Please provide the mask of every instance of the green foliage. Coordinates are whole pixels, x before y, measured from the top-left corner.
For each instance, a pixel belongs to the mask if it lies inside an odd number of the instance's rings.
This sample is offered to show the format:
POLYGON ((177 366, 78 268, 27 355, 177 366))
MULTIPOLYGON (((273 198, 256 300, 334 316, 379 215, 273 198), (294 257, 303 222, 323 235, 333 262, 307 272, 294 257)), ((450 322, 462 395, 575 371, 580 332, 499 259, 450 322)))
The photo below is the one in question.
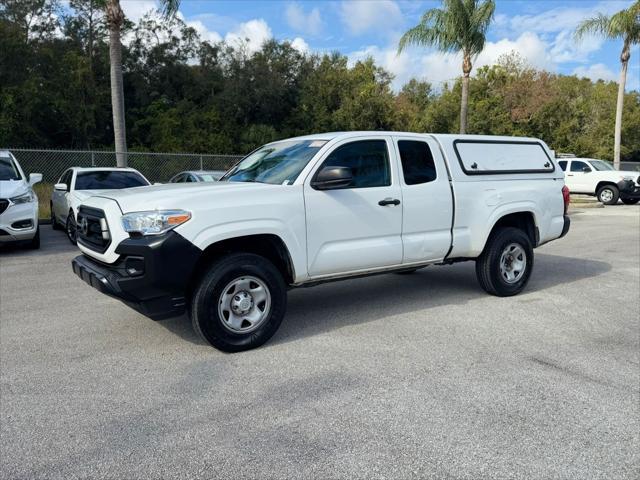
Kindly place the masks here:
MULTIPOLYGON (((422 132, 451 133, 457 131, 460 112, 461 82, 436 87, 421 79, 411 80, 396 93, 390 88, 392 76, 370 59, 352 64, 342 54, 303 55, 286 42, 269 41, 257 52, 250 54, 246 48, 205 42, 179 18, 145 17, 136 25, 125 23, 124 74, 129 148, 133 151, 179 151, 199 153, 243 153, 271 140, 309 133, 340 130, 387 129, 422 132)), ((109 55, 101 0, 72 0, 73 11, 60 12, 56 3, 46 0, 4 2, 0 8, 0 147, 113 148, 113 138, 109 80, 109 55), (38 13, 38 25, 30 25, 26 17, 38 13)), ((613 158, 613 134, 617 85, 612 82, 598 82, 531 69, 514 54, 501 59, 497 65, 481 68, 470 81, 468 133, 538 136, 558 151, 607 159, 613 158)), ((625 160, 640 159, 640 92, 628 92, 625 99, 622 136, 622 155, 625 160)), ((158 158, 148 157, 138 166, 149 169, 158 158)))

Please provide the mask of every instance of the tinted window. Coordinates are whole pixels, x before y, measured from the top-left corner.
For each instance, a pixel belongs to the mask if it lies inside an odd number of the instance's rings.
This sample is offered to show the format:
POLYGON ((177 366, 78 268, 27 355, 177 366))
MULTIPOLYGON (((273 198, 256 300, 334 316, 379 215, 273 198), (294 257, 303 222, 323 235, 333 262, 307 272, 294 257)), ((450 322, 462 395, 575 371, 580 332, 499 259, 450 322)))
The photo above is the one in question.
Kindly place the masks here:
POLYGON ((134 172, 112 171, 97 171, 93 172, 82 172, 77 174, 75 188, 77 190, 119 189, 150 185, 142 176, 134 172))
POLYGON ((337 148, 330 155, 324 162, 321 168, 340 166, 350 168, 353 176, 353 181, 350 188, 362 188, 386 186, 391 185, 391 179, 386 141, 382 140, 369 140, 350 143, 337 148))
POLYGON ((566 171, 567 163, 567 161, 558 161, 560 168, 564 171, 566 171))
POLYGON ((196 178, 193 175, 189 174, 188 174, 186 178, 186 182, 189 183, 197 182, 196 178))
POLYGON ((170 180, 170 183, 177 183, 182 182, 184 178, 184 174, 179 174, 175 176, 170 180))
POLYGON ((426 142, 418 141, 406 141, 398 141, 398 145, 402 166, 405 183, 408 185, 412 185, 430 182, 436 180, 436 171, 432 154, 429 147, 426 142))
POLYGON ((589 168, 589 167, 585 162, 577 161, 572 161, 571 164, 570 171, 573 172, 582 172, 584 168, 589 168))
POLYGON ((20 180, 20 175, 16 166, 10 156, 6 156, 0 157, 0 180, 20 180))

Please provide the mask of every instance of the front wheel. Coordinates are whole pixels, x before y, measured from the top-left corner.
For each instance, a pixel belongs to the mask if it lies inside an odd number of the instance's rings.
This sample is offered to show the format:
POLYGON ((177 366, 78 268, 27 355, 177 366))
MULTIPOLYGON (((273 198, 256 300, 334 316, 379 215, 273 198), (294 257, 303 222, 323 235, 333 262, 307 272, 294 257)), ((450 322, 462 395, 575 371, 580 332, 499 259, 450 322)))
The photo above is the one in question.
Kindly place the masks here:
POLYGON ((622 198, 622 202, 626 205, 633 205, 637 204, 640 200, 640 198, 622 198))
POLYGON ((65 228, 68 238, 73 245, 77 245, 77 227, 73 211, 70 211, 68 215, 65 228))
POLYGON ((51 223, 53 231, 54 230, 58 230, 61 228, 60 227, 57 222, 56 217, 54 212, 52 203, 50 203, 51 223))
POLYGON ((39 225, 36 230, 36 232, 33 238, 29 241, 28 246, 29 249, 39 249, 40 247, 40 232, 39 225))
POLYGON ((598 200, 605 205, 615 205, 619 198, 619 190, 617 186, 611 185, 605 185, 598 190, 596 194, 598 200))
POLYGON ((520 293, 528 282, 532 271, 534 260, 533 248, 529 237, 520 229, 510 227, 499 229, 491 234, 483 251, 476 261, 476 275, 481 286, 487 293, 498 296, 511 296, 520 293))
POLYGON ((287 298, 286 286, 282 275, 271 262, 258 255, 242 253, 234 253, 225 256, 212 263, 195 287, 191 305, 191 316, 194 329, 202 338, 213 346, 225 352, 236 352, 255 348, 263 344, 272 337, 279 327, 285 314, 287 298))

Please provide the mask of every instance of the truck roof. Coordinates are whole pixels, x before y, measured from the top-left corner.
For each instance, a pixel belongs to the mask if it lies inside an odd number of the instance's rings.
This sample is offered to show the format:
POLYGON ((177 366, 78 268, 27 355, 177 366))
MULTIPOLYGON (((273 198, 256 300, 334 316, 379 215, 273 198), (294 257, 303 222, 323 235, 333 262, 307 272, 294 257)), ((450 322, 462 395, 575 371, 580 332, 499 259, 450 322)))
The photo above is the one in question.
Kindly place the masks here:
POLYGON ((374 135, 390 135, 397 136, 418 137, 431 136, 438 138, 449 140, 458 139, 488 140, 499 141, 512 141, 516 139, 520 141, 540 141, 540 139, 531 137, 498 136, 490 135, 454 134, 429 133, 429 132, 420 133, 414 132, 390 131, 379 131, 352 131, 330 132, 293 137, 297 140, 331 140, 343 137, 374 135))

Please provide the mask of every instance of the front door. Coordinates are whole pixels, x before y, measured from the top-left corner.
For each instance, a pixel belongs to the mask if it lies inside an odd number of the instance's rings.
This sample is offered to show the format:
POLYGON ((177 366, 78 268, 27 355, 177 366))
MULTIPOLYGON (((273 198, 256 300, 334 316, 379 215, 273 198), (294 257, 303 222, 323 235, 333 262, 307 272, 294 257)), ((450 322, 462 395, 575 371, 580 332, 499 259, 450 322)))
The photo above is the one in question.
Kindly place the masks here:
POLYGON ((570 191, 576 193, 594 193, 595 185, 592 186, 590 176, 592 172, 585 172, 585 168, 590 170, 590 166, 586 162, 578 160, 572 160, 565 174, 565 182, 570 191))
POLYGON ((352 139, 338 144, 325 158, 306 182, 304 187, 307 233, 308 272, 311 277, 328 276, 400 264, 402 260, 402 242, 401 238, 402 218, 401 192, 398 177, 393 146, 390 138, 385 136, 371 136, 356 140, 352 139), (320 169, 331 166, 350 167, 354 179, 349 187, 336 190, 317 190, 309 185, 320 169))

